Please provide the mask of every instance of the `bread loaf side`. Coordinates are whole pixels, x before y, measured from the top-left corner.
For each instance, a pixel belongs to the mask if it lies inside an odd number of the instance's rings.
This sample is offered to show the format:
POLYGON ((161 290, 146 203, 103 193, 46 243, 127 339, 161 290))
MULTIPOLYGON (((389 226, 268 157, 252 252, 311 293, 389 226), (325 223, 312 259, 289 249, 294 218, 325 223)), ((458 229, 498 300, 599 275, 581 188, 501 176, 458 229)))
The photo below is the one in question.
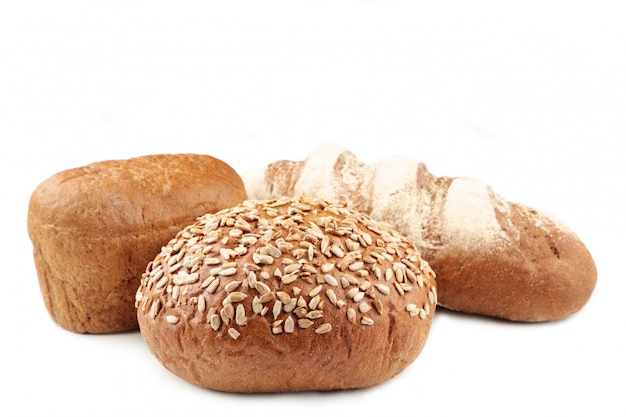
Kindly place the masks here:
POLYGON ((176 154, 172 155, 151 155, 125 160, 104 161, 60 172, 41 183, 31 195, 28 214, 28 231, 33 244, 34 258, 43 299, 52 318, 66 329, 79 333, 103 333, 137 328, 134 296, 145 266, 178 231, 201 215, 239 203, 246 198, 243 182, 237 173, 224 162, 207 155, 176 154))

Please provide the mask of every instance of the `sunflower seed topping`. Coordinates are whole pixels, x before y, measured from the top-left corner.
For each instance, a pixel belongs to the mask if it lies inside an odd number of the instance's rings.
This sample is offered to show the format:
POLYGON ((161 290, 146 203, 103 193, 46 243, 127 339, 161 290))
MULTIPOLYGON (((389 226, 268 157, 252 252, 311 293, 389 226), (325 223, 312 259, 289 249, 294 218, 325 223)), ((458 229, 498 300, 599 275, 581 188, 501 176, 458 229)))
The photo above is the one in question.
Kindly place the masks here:
POLYGON ((219 329, 221 323, 221 319, 219 315, 217 314, 212 314, 209 319, 210 323, 211 328, 216 331, 219 329))
POLYGON ((314 323, 313 321, 305 318, 301 319, 300 319, 297 321, 300 328, 305 329, 313 325, 314 323))
POLYGON ((241 333, 235 329, 233 328, 229 328, 228 331, 229 336, 234 340, 236 340, 240 337, 241 333))
POLYGON ((172 239, 146 268, 135 301, 136 307, 150 318, 164 317, 167 323, 192 325, 194 314, 202 317, 201 322, 214 331, 227 333, 234 341, 241 337, 241 328, 265 322, 271 334, 280 336, 309 330, 321 335, 333 331, 333 324, 320 322, 344 313, 349 325, 373 326, 386 311, 395 314, 400 308, 409 316, 424 320, 432 317, 437 301, 435 275, 412 243, 389 227, 349 208, 345 205, 299 198, 283 198, 265 201, 248 200, 236 207, 203 216, 172 239))
POLYGON ((179 322, 179 317, 171 315, 167 315, 166 317, 166 321, 171 324, 175 324, 179 322))
POLYGON ((389 295, 390 291, 390 288, 386 285, 378 283, 375 283, 374 285, 378 291, 385 295, 389 295))
POLYGON ((326 323, 322 324, 316 328, 315 333, 320 334, 324 334, 330 332, 332 329, 332 325, 329 323, 326 323))
POLYGON ((289 316, 285 321, 284 325, 284 329, 285 333, 292 333, 294 332, 295 324, 294 320, 292 316, 289 316))
POLYGON ((247 324, 247 320, 244 306, 241 304, 239 304, 236 309, 235 318, 237 324, 241 326, 245 325, 247 324))

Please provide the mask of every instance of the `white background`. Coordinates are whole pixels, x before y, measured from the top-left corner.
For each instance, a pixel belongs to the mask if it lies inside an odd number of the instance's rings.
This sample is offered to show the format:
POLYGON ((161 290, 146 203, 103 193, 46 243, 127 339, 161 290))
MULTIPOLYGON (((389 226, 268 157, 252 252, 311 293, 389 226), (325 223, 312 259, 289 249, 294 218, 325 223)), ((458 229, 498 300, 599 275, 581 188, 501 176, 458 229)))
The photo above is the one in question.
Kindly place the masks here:
POLYGON ((83 416, 140 415, 206 415, 230 412, 307 416, 334 411, 371 414, 375 407, 385 406, 377 412, 410 415, 625 415, 624 307, 624 155, 626 135, 626 31, 620 1, 430 1, 129 1, 4 1, 0 7, 0 136, 2 143, 3 272, 0 406, 11 415, 83 416), (225 161, 241 173, 279 159, 303 159, 314 149, 328 144, 348 148, 366 163, 397 154, 423 161, 436 175, 476 177, 490 184, 502 196, 554 214, 572 227, 593 253, 599 272, 597 289, 583 310, 565 320, 544 324, 517 324, 438 311, 424 351, 406 371, 379 387, 351 392, 262 395, 232 395, 200 389, 170 374, 151 356, 138 332, 97 336, 69 334, 49 319, 39 292, 26 225, 28 198, 37 185, 55 172, 97 161, 165 152, 205 152, 225 161))

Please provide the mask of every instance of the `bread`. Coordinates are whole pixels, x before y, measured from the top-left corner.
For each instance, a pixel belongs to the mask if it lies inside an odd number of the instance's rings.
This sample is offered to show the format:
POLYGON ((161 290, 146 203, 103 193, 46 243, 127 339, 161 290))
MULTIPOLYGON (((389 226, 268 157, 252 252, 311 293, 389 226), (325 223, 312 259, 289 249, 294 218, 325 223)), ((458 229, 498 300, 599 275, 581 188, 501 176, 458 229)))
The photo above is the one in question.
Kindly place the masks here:
POLYGON ((418 255, 412 243, 389 227, 341 205, 320 200, 282 198, 268 201, 247 201, 233 208, 204 216, 183 230, 167 244, 145 271, 135 300, 141 333, 150 350, 166 368, 182 378, 201 387, 232 392, 324 391, 367 387, 379 384, 399 373, 415 360, 425 344, 435 311, 437 294, 434 273, 418 255))
POLYGON ((362 163, 352 153, 345 150, 324 148, 313 153, 304 161, 278 161, 243 175, 249 198, 265 198, 306 195, 349 203, 351 207, 387 223, 410 238, 437 275, 440 307, 515 321, 533 322, 561 319, 580 310, 590 298, 596 283, 597 271, 589 251, 573 231, 558 221, 527 206, 510 202, 498 195, 485 183, 469 178, 439 177, 429 172, 424 163, 406 158, 388 158, 373 164, 362 163))
POLYGON ((43 299, 51 317, 65 329, 78 333, 105 333, 138 328, 133 300, 145 267, 159 251, 180 229, 194 221, 198 216, 237 204, 246 198, 243 182, 237 173, 225 163, 213 157, 204 155, 179 154, 175 155, 150 155, 127 160, 104 161, 57 173, 40 184, 31 195, 28 212, 28 231, 32 241, 35 264, 43 299))

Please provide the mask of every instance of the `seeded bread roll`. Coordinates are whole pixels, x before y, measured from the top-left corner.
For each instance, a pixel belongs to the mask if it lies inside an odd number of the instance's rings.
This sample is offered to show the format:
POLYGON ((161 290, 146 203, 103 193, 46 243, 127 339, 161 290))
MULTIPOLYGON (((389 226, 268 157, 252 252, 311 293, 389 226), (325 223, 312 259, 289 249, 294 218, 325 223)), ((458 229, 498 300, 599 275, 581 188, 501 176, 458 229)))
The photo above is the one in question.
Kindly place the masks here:
POLYGON ((136 295, 137 313, 141 332, 150 350, 166 368, 187 381, 205 388, 234 392, 273 392, 352 389, 379 384, 399 373, 415 360, 426 342, 436 305, 436 286, 433 272, 410 241, 385 225, 341 205, 318 200, 280 198, 266 201, 249 200, 235 207, 201 217, 171 240, 147 267, 136 295))
POLYGON ((34 247, 34 258, 43 299, 51 317, 65 329, 78 333, 103 333, 133 329, 138 326, 134 304, 134 297, 145 267, 159 251, 180 229, 193 222, 198 216, 240 203, 246 196, 242 180, 232 168, 218 159, 204 155, 179 154, 175 155, 154 155, 125 160, 105 161, 57 173, 39 185, 31 196, 28 214, 28 231, 34 247))

